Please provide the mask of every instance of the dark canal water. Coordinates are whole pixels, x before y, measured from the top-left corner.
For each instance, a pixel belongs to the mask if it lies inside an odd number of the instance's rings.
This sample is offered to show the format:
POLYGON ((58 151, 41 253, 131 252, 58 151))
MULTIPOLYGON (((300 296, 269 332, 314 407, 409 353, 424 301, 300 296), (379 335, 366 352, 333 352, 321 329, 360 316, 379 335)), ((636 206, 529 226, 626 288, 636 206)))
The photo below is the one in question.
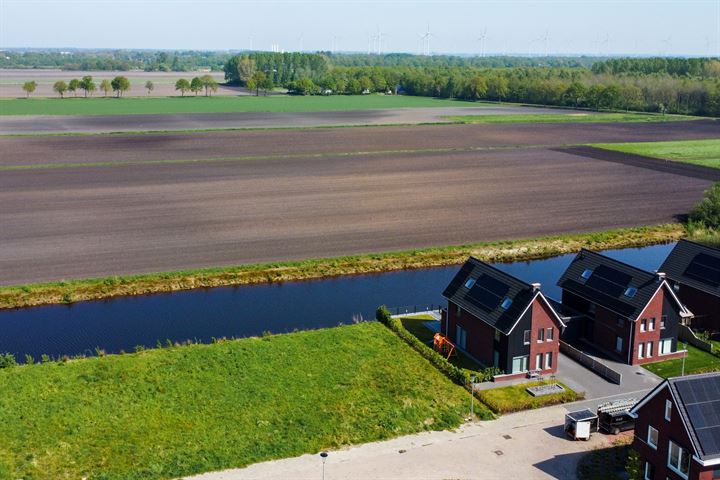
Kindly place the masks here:
MULTIPOLYGON (((375 309, 379 304, 410 309, 443 304, 442 291, 460 267, 447 267, 278 284, 217 288, 141 296, 12 310, 0 312, 0 352, 12 352, 20 361, 27 353, 38 359, 42 353, 57 357, 62 355, 93 354, 97 346, 107 352, 132 351, 137 345, 154 346, 157 342, 193 340, 208 342, 213 338, 254 336, 267 332, 279 333, 305 329, 328 327, 352 322, 354 316, 362 315, 366 319, 373 318, 375 309)), ((559 298, 559 290, 554 284, 575 255, 566 255, 543 260, 495 265, 501 269, 526 281, 542 283, 543 291, 550 297, 559 298)), ((670 244, 636 249, 612 250, 605 252, 609 256, 650 271, 657 269, 674 246, 670 244)))

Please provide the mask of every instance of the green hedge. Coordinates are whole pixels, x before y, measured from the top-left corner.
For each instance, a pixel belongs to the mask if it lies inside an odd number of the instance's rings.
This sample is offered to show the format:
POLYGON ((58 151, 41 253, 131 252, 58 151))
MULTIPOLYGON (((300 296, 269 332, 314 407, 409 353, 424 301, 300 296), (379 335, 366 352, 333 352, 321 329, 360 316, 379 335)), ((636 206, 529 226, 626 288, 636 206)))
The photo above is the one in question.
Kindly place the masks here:
POLYGON ((376 312, 376 319, 387 327, 430 362, 439 370, 454 382, 465 387, 469 384, 469 376, 461 369, 453 365, 434 350, 423 343, 403 326, 401 320, 397 318, 393 318, 391 314, 384 305, 378 308, 376 312))

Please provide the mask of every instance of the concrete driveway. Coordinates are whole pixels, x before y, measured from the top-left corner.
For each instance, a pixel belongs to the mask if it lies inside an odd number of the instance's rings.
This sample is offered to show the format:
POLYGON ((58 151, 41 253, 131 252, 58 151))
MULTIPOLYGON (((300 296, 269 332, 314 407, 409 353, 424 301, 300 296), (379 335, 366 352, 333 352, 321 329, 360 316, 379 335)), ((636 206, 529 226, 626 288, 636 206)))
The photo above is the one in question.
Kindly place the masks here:
MULTIPOLYGON (((329 452, 325 467, 325 479, 414 479, 505 479, 510 478, 555 479, 574 479, 577 462, 589 449, 609 445, 613 437, 595 433, 588 442, 568 440, 562 429, 566 407, 558 406, 507 415, 495 420, 464 425, 456 431, 431 432, 406 436, 387 441, 371 443, 329 452)), ((192 478, 196 480, 219 480, 322 479, 322 463, 319 455, 315 454, 251 465, 247 468, 203 474, 192 478)))

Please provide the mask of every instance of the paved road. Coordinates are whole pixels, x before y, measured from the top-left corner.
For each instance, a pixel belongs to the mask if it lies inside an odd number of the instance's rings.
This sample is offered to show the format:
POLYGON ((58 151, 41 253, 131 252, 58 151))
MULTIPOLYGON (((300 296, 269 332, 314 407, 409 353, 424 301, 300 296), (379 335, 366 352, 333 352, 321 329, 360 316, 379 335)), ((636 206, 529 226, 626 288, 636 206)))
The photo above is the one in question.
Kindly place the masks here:
POLYGON ((712 182, 542 149, 517 149, 496 151, 332 156, 122 167, 94 167, 0 171, 0 284, 4 284, 296 259, 536 236, 668 222, 690 209, 712 182))
MULTIPOLYGON (((577 462, 589 449, 609 445, 613 437, 595 433, 588 442, 571 441, 563 433, 562 426, 566 409, 560 406, 502 416, 499 420, 465 425, 453 432, 446 431, 416 434, 382 442, 371 443, 336 451, 331 451, 325 465, 325 479, 330 480, 340 479, 415 480, 473 479, 494 480, 508 479, 511 471, 511 478, 544 479, 574 479, 577 462)), ((322 465, 319 455, 304 455, 299 457, 256 464, 246 468, 203 474, 191 478, 195 480, 252 480, 319 479, 322 475, 322 465)))
POLYGON ((572 111, 534 107, 512 106, 485 107, 429 108, 410 108, 340 111, 304 112, 256 112, 201 114, 100 115, 96 116, 0 116, 0 134, 57 133, 91 133, 114 132, 190 130, 197 129, 279 128, 308 127, 352 125, 375 125, 447 122, 444 116, 451 115, 479 115, 559 113, 578 113, 572 111))

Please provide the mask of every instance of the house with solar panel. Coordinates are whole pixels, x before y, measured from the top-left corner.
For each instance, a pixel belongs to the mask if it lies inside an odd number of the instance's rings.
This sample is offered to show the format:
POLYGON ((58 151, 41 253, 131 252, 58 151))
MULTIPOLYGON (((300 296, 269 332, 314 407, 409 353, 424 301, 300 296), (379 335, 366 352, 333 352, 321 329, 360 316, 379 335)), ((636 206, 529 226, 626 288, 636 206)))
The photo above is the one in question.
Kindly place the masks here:
POLYGON ((710 373, 667 379, 648 394, 629 413, 636 418, 633 448, 638 452, 645 479, 698 480, 711 480, 720 479, 720 373, 710 373))
POLYGON ((691 326, 696 329, 716 332, 720 331, 720 250, 686 240, 680 240, 671 252, 661 267, 661 271, 665 272, 679 298, 694 315, 691 326))
POLYGON ((562 309, 576 313, 566 320, 567 326, 564 332, 563 341, 596 350, 610 358, 631 365, 643 364, 683 356, 685 351, 678 351, 677 340, 680 324, 688 324, 693 315, 680 301, 662 273, 651 273, 591 251, 583 249, 573 260, 558 282, 558 286, 562 289, 562 309))
POLYGON ((456 347, 486 367, 495 366, 506 374, 495 377, 499 380, 527 376, 529 372, 540 374, 551 374, 556 371, 559 352, 559 337, 565 324, 540 289, 540 284, 529 284, 497 269, 475 258, 471 257, 462 267, 442 294, 448 301, 448 308, 442 312, 441 332, 449 338, 456 347))

